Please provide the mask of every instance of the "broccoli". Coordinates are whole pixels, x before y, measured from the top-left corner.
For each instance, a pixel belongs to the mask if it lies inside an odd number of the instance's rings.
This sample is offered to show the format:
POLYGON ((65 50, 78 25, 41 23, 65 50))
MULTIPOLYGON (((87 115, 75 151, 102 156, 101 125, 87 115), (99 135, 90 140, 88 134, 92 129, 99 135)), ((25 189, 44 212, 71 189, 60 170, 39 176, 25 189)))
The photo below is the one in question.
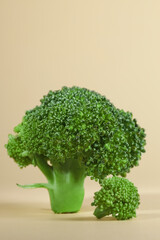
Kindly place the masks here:
POLYGON ((120 177, 115 176, 111 178, 107 178, 101 181, 100 185, 102 186, 101 190, 95 193, 94 196, 94 203, 93 201, 91 205, 93 206, 97 206, 94 212, 94 215, 99 219, 107 215, 111 215, 112 213, 112 216, 119 220, 124 220, 129 219, 133 217, 136 217, 136 210, 138 207, 140 203, 140 197, 137 189, 132 182, 124 178, 120 178, 120 177))
POLYGON ((56 213, 75 212, 79 211, 83 201, 84 195, 84 182, 86 175, 97 181, 104 178, 109 175, 116 175, 125 176, 133 167, 138 165, 142 153, 145 152, 145 131, 137 123, 136 119, 133 119, 132 113, 117 109, 106 97, 101 95, 94 91, 78 87, 64 87, 60 90, 50 92, 40 100, 41 104, 26 112, 20 124, 14 128, 15 135, 10 134, 8 142, 5 146, 10 157, 14 159, 21 169, 29 165, 37 166, 46 178, 47 183, 39 183, 27 185, 17 185, 24 188, 44 188, 48 190, 51 204, 51 209, 56 213))

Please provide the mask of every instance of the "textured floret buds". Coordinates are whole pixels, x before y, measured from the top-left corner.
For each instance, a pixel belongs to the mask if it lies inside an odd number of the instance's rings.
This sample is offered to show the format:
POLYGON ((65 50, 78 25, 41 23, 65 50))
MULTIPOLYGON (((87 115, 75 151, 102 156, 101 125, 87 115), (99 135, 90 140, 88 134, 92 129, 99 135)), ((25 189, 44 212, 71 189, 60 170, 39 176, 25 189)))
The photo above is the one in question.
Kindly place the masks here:
POLYGON ((94 201, 91 206, 96 206, 96 208, 94 212, 94 214, 97 218, 101 218, 108 215, 112 215, 114 217, 119 220, 124 220, 136 217, 136 209, 138 208, 140 201, 140 197, 137 189, 132 182, 124 178, 118 177, 110 177, 112 178, 107 178, 102 181, 101 182, 101 190, 95 193, 94 197, 94 201))

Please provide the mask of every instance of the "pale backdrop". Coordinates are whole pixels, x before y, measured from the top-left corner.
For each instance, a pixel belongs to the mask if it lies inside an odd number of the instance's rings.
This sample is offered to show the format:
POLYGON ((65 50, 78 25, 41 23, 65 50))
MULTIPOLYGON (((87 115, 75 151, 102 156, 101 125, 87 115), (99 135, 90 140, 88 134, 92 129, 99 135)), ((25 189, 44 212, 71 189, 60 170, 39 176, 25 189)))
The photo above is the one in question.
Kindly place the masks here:
POLYGON ((160 232, 160 161, 159 157, 160 113, 160 0, 0 0, 0 125, 1 129, 0 142, 0 239, 7 240, 14 239, 19 240, 24 239, 55 240, 72 239, 77 240, 86 239, 135 240, 133 239, 159 240, 160 232), (34 107, 39 103, 39 99, 50 90, 56 90, 64 86, 73 86, 73 85, 87 88, 98 92, 105 96, 119 108, 131 111, 140 125, 146 129, 147 137, 146 153, 142 157, 139 167, 135 167, 127 177, 138 187, 141 197, 141 205, 137 212, 137 218, 129 221, 114 221, 110 217, 98 221, 93 215, 93 209, 90 205, 93 194, 98 188, 97 184, 87 178, 85 185, 86 193, 84 202, 80 212, 76 214, 61 215, 53 214, 50 209, 48 195, 44 189, 30 190, 19 189, 15 183, 26 184, 46 181, 38 169, 30 166, 22 170, 7 155, 4 145, 7 141, 8 133, 12 133, 13 127, 20 123, 25 111, 34 107))
MULTIPOLYGON (((160 0, 114 0, 110 1, 102 0, 45 0, 0 0, 0 124, 1 128, 0 147, 0 179, 1 197, 8 195, 16 198, 17 194, 23 194, 29 198, 34 197, 41 195, 48 199, 47 193, 43 190, 32 191, 29 197, 29 192, 19 190, 14 183, 27 184, 45 180, 38 170, 31 166, 21 170, 7 155, 4 145, 7 141, 8 133, 12 133, 13 127, 19 123, 25 111, 34 107, 39 103, 39 99, 50 90, 56 90, 64 86, 79 86, 94 90, 104 95, 119 108, 131 111, 140 125, 146 129, 147 141, 146 153, 142 157, 139 167, 135 167, 128 176, 139 189, 140 193, 160 191, 160 174, 159 143, 160 129, 159 125, 160 117, 160 36, 160 0)), ((97 189, 97 185, 87 179, 86 184, 86 194, 92 194, 97 189)))

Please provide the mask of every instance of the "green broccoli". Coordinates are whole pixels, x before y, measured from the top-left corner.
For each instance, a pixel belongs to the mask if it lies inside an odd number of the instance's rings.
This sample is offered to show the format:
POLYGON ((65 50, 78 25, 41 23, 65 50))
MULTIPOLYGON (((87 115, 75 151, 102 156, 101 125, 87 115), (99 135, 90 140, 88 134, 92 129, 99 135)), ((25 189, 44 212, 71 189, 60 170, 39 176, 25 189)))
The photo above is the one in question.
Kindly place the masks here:
POLYGON ((93 180, 103 179, 110 174, 124 176, 129 172, 132 167, 137 166, 145 147, 145 134, 144 129, 139 126, 130 112, 126 112, 118 109, 105 97, 93 91, 78 87, 64 87, 60 90, 50 92, 40 100, 41 104, 26 112, 20 124, 14 128, 16 135, 9 135, 8 143, 5 145, 9 155, 22 168, 31 164, 38 167, 47 179, 47 183, 40 183, 28 185, 18 185, 24 188, 36 188, 40 187, 48 189, 52 209, 55 213, 76 212, 80 209, 84 196, 84 180, 86 176, 90 176, 93 180))
POLYGON ((132 182, 124 178, 116 177, 108 178, 104 179, 100 184, 102 186, 101 190, 95 193, 94 198, 94 202, 90 205, 95 206, 97 206, 94 212, 94 215, 99 219, 107 215, 111 215, 112 213, 112 216, 119 220, 124 220, 132 218, 132 217, 136 217, 136 210, 138 207, 140 203, 140 197, 137 189, 132 182))

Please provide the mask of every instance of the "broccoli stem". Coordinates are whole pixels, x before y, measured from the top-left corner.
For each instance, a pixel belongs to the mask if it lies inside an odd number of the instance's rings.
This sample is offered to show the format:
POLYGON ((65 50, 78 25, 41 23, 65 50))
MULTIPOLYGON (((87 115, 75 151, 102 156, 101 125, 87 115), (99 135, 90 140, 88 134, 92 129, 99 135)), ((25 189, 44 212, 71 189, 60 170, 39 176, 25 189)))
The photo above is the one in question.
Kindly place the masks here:
POLYGON ((38 167, 45 176, 50 184, 51 183, 53 182, 53 168, 50 166, 48 164, 43 158, 43 156, 37 156, 35 157, 36 163, 38 167))
POLYGON ((79 171, 76 169, 75 173, 73 170, 67 171, 59 170, 55 170, 53 174, 54 176, 53 189, 48 189, 49 194, 50 198, 51 208, 55 213, 59 213, 76 212, 80 210, 83 201, 84 195, 84 181, 85 177, 83 169, 79 169, 79 171))
POLYGON ((38 167, 47 179, 49 183, 38 183, 26 185, 24 185, 16 184, 20 187, 25 188, 46 188, 48 191, 50 199, 51 208, 55 213, 59 213, 76 212, 80 210, 84 197, 84 185, 85 173, 84 166, 81 166, 78 160, 66 161, 65 163, 52 166, 48 165, 47 161, 45 161, 43 156, 36 156, 34 158, 38 167))
POLYGON ((67 161, 63 164, 59 165, 55 165, 54 167, 49 166, 47 162, 40 156, 38 156, 37 158, 36 156, 36 161, 37 165, 43 174, 44 174, 48 181, 48 185, 49 187, 48 188, 46 184, 44 187, 48 189, 50 200, 51 208, 55 213, 76 212, 80 210, 83 201, 84 195, 84 184, 85 174, 84 167, 79 165, 79 163, 77 160, 67 161))
POLYGON ((97 207, 94 212, 93 214, 99 219, 107 215, 109 215, 109 214, 108 210, 101 210, 99 209, 101 208, 97 207))
POLYGON ((42 188, 44 188, 49 189, 50 187, 50 185, 46 183, 37 183, 33 184, 23 185, 17 184, 18 188, 19 187, 26 189, 42 188))

